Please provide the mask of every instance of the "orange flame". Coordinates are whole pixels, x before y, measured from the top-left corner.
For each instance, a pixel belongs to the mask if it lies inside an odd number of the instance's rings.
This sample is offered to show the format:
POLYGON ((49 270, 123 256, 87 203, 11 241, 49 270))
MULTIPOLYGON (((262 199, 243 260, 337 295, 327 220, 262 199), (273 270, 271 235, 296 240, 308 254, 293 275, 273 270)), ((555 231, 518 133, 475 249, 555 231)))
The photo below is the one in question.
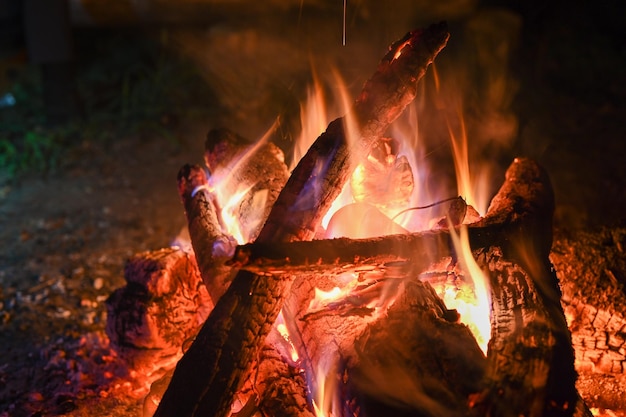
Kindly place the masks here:
POLYGON ((317 370, 314 397, 312 401, 315 417, 328 417, 339 416, 338 403, 336 396, 336 372, 334 366, 329 359, 326 364, 319 364, 317 370))
MULTIPOLYGON (((209 180, 210 184, 210 191, 215 195, 220 209, 221 221, 224 232, 231 236, 240 244, 248 243, 252 230, 243 230, 240 224, 237 209, 242 200, 256 184, 254 183, 244 183, 235 180, 237 173, 259 148, 267 142, 272 133, 278 125, 278 120, 273 124, 257 143, 250 147, 231 163, 227 167, 218 170, 212 174, 209 180)), ((267 196, 267 191, 262 192, 257 192, 253 197, 253 206, 259 209, 251 211, 259 214, 258 218, 247 222, 251 225, 257 224, 262 221, 263 209, 267 196)))
POLYGON ((469 327, 482 351, 486 354, 491 336, 491 301, 489 283, 487 278, 476 262, 472 254, 471 250, 466 226, 461 226, 459 235, 454 228, 450 226, 450 232, 456 253, 459 255, 459 260, 465 273, 469 274, 473 285, 473 297, 461 297, 458 293, 448 290, 444 296, 444 301, 447 307, 458 311, 460 315, 460 321, 469 327))

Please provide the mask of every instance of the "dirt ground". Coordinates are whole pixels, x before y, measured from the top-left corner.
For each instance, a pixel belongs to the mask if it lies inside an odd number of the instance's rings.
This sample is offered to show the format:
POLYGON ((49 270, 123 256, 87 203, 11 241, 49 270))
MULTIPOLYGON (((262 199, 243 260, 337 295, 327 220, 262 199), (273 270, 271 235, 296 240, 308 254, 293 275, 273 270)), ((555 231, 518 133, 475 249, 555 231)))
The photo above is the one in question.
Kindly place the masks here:
MULTIPOLYGON (((120 138, 113 143, 101 144, 87 138, 64 154, 63 169, 53 175, 24 177, 21 181, 0 184, 0 407, 0 416, 97 415, 139 415, 143 390, 117 361, 104 334, 106 315, 105 301, 115 288, 124 285, 123 264, 132 254, 168 246, 186 222, 177 194, 175 176, 182 163, 200 162, 204 136, 217 120, 182 125, 175 134, 177 141, 156 140, 140 135, 120 138)), ((626 202, 626 170, 623 160, 626 153, 626 80, 622 74, 626 58, 626 46, 615 26, 588 22, 583 16, 563 14, 535 26, 521 38, 528 44, 511 64, 519 66, 515 77, 519 82, 518 97, 509 110, 519 118, 515 138, 500 154, 502 171, 515 155, 532 156, 546 168, 554 184, 557 202, 555 224, 557 240, 574 238, 579 231, 594 233, 602 228, 624 225, 626 202)), ((242 133, 263 134, 256 119, 242 133)), ((218 104, 231 113, 237 105, 226 102, 218 104)), ((262 100, 275 100, 277 95, 267 94, 262 100)), ((267 75, 278 79, 285 74, 267 75)), ((620 384, 613 392, 625 389, 620 384)), ((608 379, 619 382, 621 376, 608 379)), ((373 54, 380 57, 379 47, 373 54)))

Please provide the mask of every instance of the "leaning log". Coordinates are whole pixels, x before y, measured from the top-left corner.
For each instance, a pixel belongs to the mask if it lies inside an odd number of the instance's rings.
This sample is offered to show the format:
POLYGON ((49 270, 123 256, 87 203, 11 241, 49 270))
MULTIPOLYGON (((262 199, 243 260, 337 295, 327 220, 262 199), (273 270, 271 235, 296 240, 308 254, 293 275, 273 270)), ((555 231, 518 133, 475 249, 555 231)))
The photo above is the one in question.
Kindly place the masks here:
POLYGON ((229 284, 231 268, 224 265, 236 244, 235 240, 224 232, 220 223, 218 207, 215 197, 209 189, 208 181, 205 171, 198 165, 185 164, 178 173, 178 191, 184 206, 188 224, 189 233, 199 269, 203 280, 214 304, 222 296, 229 284))
MULTIPOLYGON (((554 206, 554 198, 549 180, 544 170, 531 160, 518 157, 507 171, 504 183, 494 198, 486 215, 481 221, 467 226, 470 244, 473 250, 481 250, 492 254, 481 262, 489 270, 493 298, 492 341, 489 347, 488 362, 489 389, 473 400, 475 410, 504 416, 521 414, 536 416, 570 416, 579 402, 575 387, 574 356, 569 333, 561 306, 558 282, 548 259, 552 238, 550 225, 554 206)), ((386 254, 410 260, 413 269, 423 270, 432 262, 446 256, 455 256, 449 230, 438 230, 408 235, 398 235, 362 240, 339 239, 269 245, 257 243, 238 248, 235 261, 256 264, 269 264, 275 268, 282 264, 348 261, 386 254)))
MULTIPOLYGON (((277 200, 257 240, 262 243, 312 238, 316 226, 350 175, 350 154, 367 155, 368 148, 384 131, 414 97, 417 89, 417 83, 437 54, 445 45, 449 36, 446 24, 442 23, 423 30, 412 32, 395 44, 383 59, 376 73, 366 84, 353 112, 360 129, 360 139, 349 151, 343 125, 340 120, 331 123, 326 132, 313 144, 312 148, 298 165, 277 200), (323 193, 311 201, 311 195, 302 196, 310 179, 316 175, 316 168, 324 165, 327 169, 322 176, 323 193)), ((218 303, 189 350, 177 366, 170 384, 155 415, 159 417, 168 416, 192 416, 209 415, 218 417, 226 415, 233 397, 248 371, 251 359, 259 349, 281 307, 286 293, 284 282, 292 277, 271 278, 255 275, 242 269, 237 275, 230 287, 218 303), (249 314, 251 310, 260 310, 259 306, 246 305, 253 302, 264 306, 259 314, 249 314)))
POLYGON ((446 45, 449 35, 446 24, 442 22, 424 29, 411 32, 391 46, 389 51, 381 61, 375 73, 365 84, 351 111, 344 117, 331 122, 326 131, 318 137, 298 164, 278 198, 258 239, 262 242, 303 241, 313 239, 322 218, 341 191, 355 167, 354 163, 367 157, 372 147, 383 135, 389 126, 415 97, 417 92, 417 84, 437 55, 446 45))

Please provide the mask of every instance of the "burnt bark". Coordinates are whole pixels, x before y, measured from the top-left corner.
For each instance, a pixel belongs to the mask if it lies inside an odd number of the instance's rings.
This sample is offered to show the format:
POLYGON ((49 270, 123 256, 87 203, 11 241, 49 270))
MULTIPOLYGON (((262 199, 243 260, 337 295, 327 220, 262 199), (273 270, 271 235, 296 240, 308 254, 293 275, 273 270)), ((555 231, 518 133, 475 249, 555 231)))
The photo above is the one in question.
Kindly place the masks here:
MULTIPOLYGON (((341 189, 350 174, 350 155, 366 155, 369 147, 415 96, 418 82, 436 55, 445 45, 449 36, 445 22, 422 30, 409 33, 406 37, 394 44, 356 102, 353 113, 360 130, 360 139, 349 148, 341 121, 332 122, 326 132, 320 136, 295 170, 278 198, 257 240, 264 243, 312 238, 317 224, 341 189), (321 165, 326 168, 322 175, 323 193, 310 200, 305 187, 321 165)), ((238 389, 248 370, 250 359, 256 355, 282 305, 286 292, 285 281, 291 283, 291 277, 271 279, 240 270, 227 291, 222 297, 190 348, 176 368, 170 386, 163 397, 155 416, 190 416, 209 415, 218 417, 226 415, 234 394, 238 389), (258 310, 258 314, 250 314, 251 310, 258 310)))
POLYGON ((279 312, 283 294, 291 285, 291 277, 285 274, 268 272, 260 274, 240 270, 236 279, 218 302, 187 352, 178 363, 169 386, 164 395, 155 414, 156 417, 167 416, 221 416, 228 415, 233 397, 245 379, 279 312))
POLYGON ((326 131, 319 136, 298 164, 279 196, 257 240, 261 242, 297 241, 309 240, 314 237, 321 221, 355 168, 354 163, 366 157, 377 140, 382 137, 386 129, 415 97, 418 83, 436 56, 446 45, 449 35, 446 24, 442 22, 424 29, 411 32, 391 46, 389 51, 381 61, 374 75, 367 81, 349 114, 330 123, 326 131))
POLYGON ((231 268, 224 264, 236 243, 233 238, 223 232, 219 219, 218 207, 214 197, 208 188, 208 180, 204 171, 200 166, 187 164, 181 168, 178 174, 178 191, 184 206, 188 223, 189 233, 197 262, 203 280, 214 303, 223 295, 229 285, 231 268))

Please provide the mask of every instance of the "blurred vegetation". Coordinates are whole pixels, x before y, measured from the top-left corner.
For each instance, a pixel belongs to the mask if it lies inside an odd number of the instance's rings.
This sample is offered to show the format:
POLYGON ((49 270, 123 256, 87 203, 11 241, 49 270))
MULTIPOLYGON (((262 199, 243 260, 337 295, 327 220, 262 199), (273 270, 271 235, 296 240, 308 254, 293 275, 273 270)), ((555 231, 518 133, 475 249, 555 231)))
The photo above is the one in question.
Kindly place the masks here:
POLYGON ((146 135, 163 140, 176 140, 175 129, 181 121, 203 116, 212 111, 213 95, 194 66, 174 51, 166 29, 161 29, 153 33, 119 30, 84 29, 74 35, 76 58, 74 67, 76 92, 79 107, 78 114, 68 122, 60 124, 48 123, 42 97, 43 91, 39 69, 35 65, 26 64, 13 71, 10 82, 0 96, 9 97, 12 104, 0 106, 0 179, 9 180, 24 172, 47 173, 57 169, 65 151, 85 140, 107 143, 128 135, 146 135))

